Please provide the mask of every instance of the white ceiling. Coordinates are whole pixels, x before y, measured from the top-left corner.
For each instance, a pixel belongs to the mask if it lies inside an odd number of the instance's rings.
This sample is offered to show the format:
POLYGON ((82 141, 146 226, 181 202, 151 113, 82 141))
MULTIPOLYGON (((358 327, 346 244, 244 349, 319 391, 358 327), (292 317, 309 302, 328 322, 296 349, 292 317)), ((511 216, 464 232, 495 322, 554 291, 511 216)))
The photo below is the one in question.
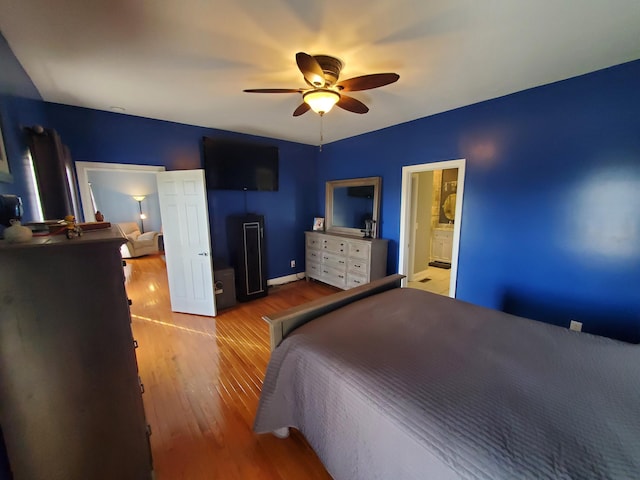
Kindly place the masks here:
POLYGON ((398 0, 390 1, 352 0, 179 0, 0 0, 0 28, 15 54, 46 101, 105 110, 120 106, 129 114, 277 138, 317 145, 320 138, 320 118, 311 111, 295 119, 291 113, 301 102, 300 94, 243 94, 245 88, 296 88, 306 86, 293 58, 298 51, 336 56, 344 62, 341 79, 370 73, 395 72, 401 76, 397 83, 373 90, 351 94, 369 106, 370 112, 362 116, 336 108, 324 116, 324 139, 326 143, 640 58, 640 0, 398 0))

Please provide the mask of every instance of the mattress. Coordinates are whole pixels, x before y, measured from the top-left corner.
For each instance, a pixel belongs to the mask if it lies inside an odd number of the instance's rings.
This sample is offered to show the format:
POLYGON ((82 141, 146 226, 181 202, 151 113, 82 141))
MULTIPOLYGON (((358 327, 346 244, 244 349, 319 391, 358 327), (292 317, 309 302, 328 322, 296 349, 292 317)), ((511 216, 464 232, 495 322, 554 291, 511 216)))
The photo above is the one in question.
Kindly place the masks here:
POLYGON ((335 479, 541 479, 640 479, 640 346, 563 329, 413 289, 394 289, 353 303, 314 320, 293 331, 271 355, 253 430, 267 433, 283 427, 294 427, 302 432, 335 479))

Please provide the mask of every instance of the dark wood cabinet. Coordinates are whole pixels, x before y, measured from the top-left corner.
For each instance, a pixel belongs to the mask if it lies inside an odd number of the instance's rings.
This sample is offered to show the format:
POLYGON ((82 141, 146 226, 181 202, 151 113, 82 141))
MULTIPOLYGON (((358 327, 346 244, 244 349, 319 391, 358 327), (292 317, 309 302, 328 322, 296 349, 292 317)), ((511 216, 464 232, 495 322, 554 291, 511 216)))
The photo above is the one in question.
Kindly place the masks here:
POLYGON ((267 283, 265 238, 264 233, 264 215, 248 214, 247 215, 229 216, 227 220, 227 233, 230 262, 235 271, 236 287, 236 296, 239 301, 247 301, 268 295, 267 283))
POLYGON ((130 324, 130 315, 119 248, 125 239, 115 229, 87 232, 80 238, 69 240, 64 236, 40 237, 27 244, 9 245, 0 241, 0 303, 0 423, 6 447, 6 455, 14 480, 148 479, 152 477, 152 462, 134 346, 130 324))

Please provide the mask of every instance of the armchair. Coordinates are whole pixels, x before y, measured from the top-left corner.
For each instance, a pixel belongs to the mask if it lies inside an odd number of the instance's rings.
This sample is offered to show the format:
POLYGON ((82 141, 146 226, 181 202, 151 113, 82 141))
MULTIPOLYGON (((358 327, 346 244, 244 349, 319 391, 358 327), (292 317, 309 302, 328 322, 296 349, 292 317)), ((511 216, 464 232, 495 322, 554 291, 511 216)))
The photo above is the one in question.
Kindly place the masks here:
POLYGON ((120 229, 127 239, 127 242, 121 246, 121 254, 123 258, 132 258, 159 252, 158 240, 159 232, 153 231, 142 233, 140 231, 137 222, 125 222, 117 224, 120 229))

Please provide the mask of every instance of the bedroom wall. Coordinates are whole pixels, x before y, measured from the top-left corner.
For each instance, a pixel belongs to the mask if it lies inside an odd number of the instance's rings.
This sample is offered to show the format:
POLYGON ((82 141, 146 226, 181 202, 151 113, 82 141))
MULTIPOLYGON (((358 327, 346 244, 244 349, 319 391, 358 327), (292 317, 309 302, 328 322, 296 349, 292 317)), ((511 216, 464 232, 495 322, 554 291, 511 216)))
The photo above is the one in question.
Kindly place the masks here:
MULTIPOLYGON (((204 135, 263 141, 266 139, 241 134, 126 115, 43 102, 39 93, 0 33, 0 115, 7 153, 14 179, 13 183, 0 183, 0 192, 21 195, 25 208, 25 220, 35 218, 36 197, 30 178, 26 139, 21 130, 23 126, 41 125, 57 130, 74 160, 114 163, 164 166, 169 170, 202 168, 201 139, 204 135)), ((280 150, 280 188, 278 192, 236 192, 222 191, 208 192, 213 251, 216 258, 227 258, 225 218, 229 215, 248 211, 265 215, 268 278, 276 278, 304 271, 304 231, 310 228, 314 218, 319 212, 316 194, 316 148, 308 145, 268 139, 268 143, 278 146, 280 150), (297 268, 290 268, 290 260, 295 260, 297 268)))
MULTIPOLYGON (((203 135, 266 142, 263 138, 201 127, 45 102, 49 128, 56 129, 70 149, 74 160, 113 163, 165 166, 167 170, 195 169, 202 168, 201 140, 203 135)), ((317 197, 307 192, 315 192, 316 147, 273 139, 266 139, 267 143, 278 146, 280 154, 279 192, 208 191, 208 201, 214 258, 227 259, 226 219, 228 215, 249 212, 265 215, 265 240, 267 251, 268 278, 276 278, 304 271, 304 230, 309 229, 317 210, 317 197), (296 269, 289 268, 291 259, 296 260, 296 269)))
MULTIPOLYGON (((640 60, 600 71, 326 145, 319 156, 318 187, 328 180, 382 175, 381 235, 391 240, 387 271, 397 272, 402 166, 462 158, 467 159, 457 290, 458 299, 565 326, 573 319, 584 323, 582 330, 640 342, 640 173, 640 133, 638 117, 640 110, 640 60)), ((319 203, 324 204, 324 188, 318 188, 319 203)))
MULTIPOLYGON (((583 322, 585 331, 640 341, 640 225, 640 137, 638 130, 640 60, 597 72, 329 144, 318 154, 315 147, 275 140, 281 151, 280 192, 208 192, 215 255, 226 255, 225 215, 247 210, 266 214, 269 278, 304 270, 304 230, 308 229, 312 218, 323 214, 325 180, 382 175, 381 235, 391 240, 387 271, 397 272, 401 166, 461 158, 468 159, 457 288, 459 299, 566 326, 571 318, 583 322), (298 269, 289 269, 290 259, 295 259, 298 269)), ((76 160, 165 166, 169 170, 201 167, 200 137, 219 133, 231 137, 251 138, 228 132, 42 102, 37 90, 0 34, 0 113, 14 184, 0 183, 0 192, 21 194, 28 210, 34 204, 25 161, 26 145, 20 126, 41 124, 58 130, 76 160)))

